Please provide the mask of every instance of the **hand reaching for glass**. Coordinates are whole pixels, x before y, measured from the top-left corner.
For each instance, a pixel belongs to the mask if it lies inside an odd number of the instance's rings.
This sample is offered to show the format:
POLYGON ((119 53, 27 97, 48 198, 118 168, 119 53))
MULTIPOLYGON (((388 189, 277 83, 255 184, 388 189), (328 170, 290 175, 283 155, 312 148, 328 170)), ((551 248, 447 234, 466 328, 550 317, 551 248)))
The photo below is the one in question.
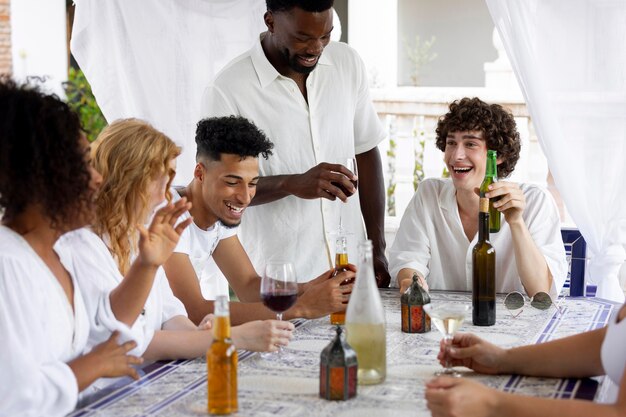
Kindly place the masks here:
POLYGON ((439 361, 444 367, 447 362, 450 366, 462 366, 484 374, 499 374, 507 371, 504 367, 504 362, 505 350, 495 345, 485 341, 473 334, 469 333, 460 333, 455 335, 448 345, 444 339, 440 344, 440 351, 437 357, 439 361))
POLYGON ((239 349, 262 352, 273 352, 278 350, 280 346, 287 346, 293 335, 294 326, 291 322, 274 320, 257 320, 233 327, 231 331, 231 337, 235 346, 239 349))

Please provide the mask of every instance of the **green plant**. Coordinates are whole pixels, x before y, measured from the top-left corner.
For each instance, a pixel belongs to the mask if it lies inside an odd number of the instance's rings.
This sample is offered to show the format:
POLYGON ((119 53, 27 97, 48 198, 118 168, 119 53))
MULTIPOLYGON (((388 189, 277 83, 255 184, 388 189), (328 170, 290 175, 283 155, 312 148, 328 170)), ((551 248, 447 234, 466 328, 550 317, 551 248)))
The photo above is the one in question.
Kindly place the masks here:
POLYGON ((79 116, 83 130, 85 131, 87 138, 90 142, 94 141, 103 128, 108 125, 96 101, 89 84, 84 74, 80 69, 70 68, 68 75, 68 81, 63 84, 68 104, 79 116))
POLYGON ((431 36, 430 40, 422 41, 419 35, 416 35, 414 45, 409 44, 404 38, 403 41, 408 58, 412 65, 411 70, 411 81, 414 86, 418 86, 420 82, 420 78, 424 68, 431 62, 437 58, 437 53, 431 52, 431 49, 436 40, 436 36, 431 36))
POLYGON ((417 122, 417 117, 416 119, 412 133, 414 144, 414 158, 413 181, 413 185, 414 191, 417 191, 420 182, 424 179, 425 175, 423 165, 424 161, 425 139, 425 132, 423 126, 423 116, 418 127, 417 122))

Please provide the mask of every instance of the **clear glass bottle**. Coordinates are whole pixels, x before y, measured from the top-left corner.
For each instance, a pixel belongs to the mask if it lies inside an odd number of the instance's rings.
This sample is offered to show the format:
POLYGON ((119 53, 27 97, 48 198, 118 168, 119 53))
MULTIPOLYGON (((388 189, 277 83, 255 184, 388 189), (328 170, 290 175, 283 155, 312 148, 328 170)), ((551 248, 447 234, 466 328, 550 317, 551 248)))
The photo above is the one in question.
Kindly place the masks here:
POLYGON ((236 348, 232 342, 228 298, 224 296, 218 296, 215 301, 214 308, 215 317, 213 327, 213 333, 214 339, 207 352, 208 413, 221 415, 235 413, 238 409, 237 370, 238 357, 236 348))
POLYGON ((382 383, 386 376, 386 335, 385 314, 374 274, 372 251, 372 242, 368 240, 359 245, 359 256, 357 268, 357 276, 347 309, 346 318, 347 341, 357 353, 358 369, 358 384, 375 384, 382 383))

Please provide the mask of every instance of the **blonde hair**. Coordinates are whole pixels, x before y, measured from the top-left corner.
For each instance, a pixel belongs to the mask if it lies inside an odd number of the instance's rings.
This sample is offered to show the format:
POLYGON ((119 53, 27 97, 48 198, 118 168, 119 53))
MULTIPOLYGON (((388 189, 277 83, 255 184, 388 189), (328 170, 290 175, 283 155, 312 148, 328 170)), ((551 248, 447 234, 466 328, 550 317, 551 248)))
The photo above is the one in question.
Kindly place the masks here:
POLYGON ((125 119, 116 121, 105 128, 92 145, 92 159, 95 169, 101 173, 103 182, 96 199, 96 220, 92 229, 100 236, 108 239, 108 244, 122 274, 126 273, 130 267, 131 253, 137 251, 138 237, 137 223, 143 223, 148 213, 149 183, 165 173, 169 175, 166 191, 166 200, 171 201, 169 188, 176 172, 169 167, 170 162, 180 154, 181 150, 172 140, 146 122, 136 119, 125 119))

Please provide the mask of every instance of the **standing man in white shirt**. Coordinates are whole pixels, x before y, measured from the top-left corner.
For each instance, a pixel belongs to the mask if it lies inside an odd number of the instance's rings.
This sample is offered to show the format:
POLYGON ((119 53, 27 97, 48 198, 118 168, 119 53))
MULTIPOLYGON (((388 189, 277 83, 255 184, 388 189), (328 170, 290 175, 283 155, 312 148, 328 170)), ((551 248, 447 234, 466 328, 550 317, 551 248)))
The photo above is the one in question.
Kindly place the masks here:
MULTIPOLYGON (((432 289, 468 291, 472 289, 472 250, 477 240, 479 201, 478 190, 485 175, 488 149, 497 151, 497 169, 499 178, 506 178, 512 173, 519 158, 521 144, 513 116, 499 105, 486 103, 476 98, 465 98, 451 104, 449 112, 439 120, 436 131, 436 145, 444 154, 444 161, 450 174, 450 179, 430 178, 422 182, 404 214, 395 240, 390 252, 390 269, 403 292, 410 284, 413 273, 417 273, 423 284, 432 289)), ((560 220, 554 201, 547 191, 535 185, 498 181, 490 185, 486 198, 500 198, 493 204, 505 217, 499 232, 490 234, 490 241, 496 252, 496 292, 525 291, 530 297, 541 291, 557 297, 564 283, 567 269, 564 247, 560 232, 560 220)))
POLYGON ((370 99, 366 69, 356 52, 344 43, 329 42, 333 24, 332 0, 307 1, 303 0, 267 0, 267 11, 264 16, 267 29, 251 50, 232 61, 205 91, 202 104, 202 114, 206 116, 241 115, 251 120, 272 139, 275 145, 275 154, 266 161, 261 160, 257 193, 242 226, 243 244, 257 268, 266 259, 277 253, 295 260, 297 277, 315 276, 333 267, 333 249, 329 238, 338 228, 341 208, 343 227, 353 234, 348 237, 350 259, 356 259, 355 245, 367 237, 373 241, 375 271, 379 286, 387 287, 390 280, 385 252, 384 223, 384 188, 380 156, 377 146, 386 135, 370 99), (358 172, 358 194, 349 180, 357 177, 344 166, 346 159, 356 156, 358 172))

